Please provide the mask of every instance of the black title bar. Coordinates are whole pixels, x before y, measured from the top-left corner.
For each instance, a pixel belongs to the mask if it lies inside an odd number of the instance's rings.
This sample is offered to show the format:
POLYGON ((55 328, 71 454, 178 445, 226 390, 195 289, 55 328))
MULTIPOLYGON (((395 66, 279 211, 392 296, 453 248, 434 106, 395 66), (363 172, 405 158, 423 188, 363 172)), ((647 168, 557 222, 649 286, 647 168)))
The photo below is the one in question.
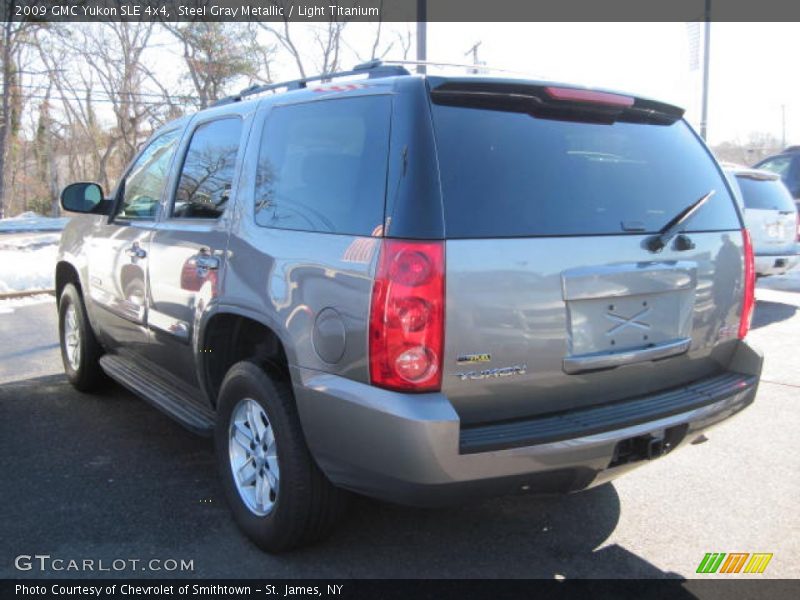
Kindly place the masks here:
POLYGON ((800 596, 800 580, 714 579, 686 580, 679 579, 654 580, 464 580, 270 580, 266 578, 262 580, 200 580, 72 579, 0 580, 0 598, 78 600, 88 598, 118 599, 153 598, 161 600, 183 600, 187 598, 239 600, 274 599, 305 600, 315 599, 336 600, 368 599, 373 600, 412 600, 416 599, 457 600, 572 599, 626 598, 675 600, 720 599, 731 600, 765 598, 772 600, 794 599, 800 596))
POLYGON ((707 0, 687 0, 357 0, 2 0, 0 20, 58 22, 101 21, 226 21, 233 22, 268 21, 319 22, 333 20, 372 22, 412 22, 420 20, 431 22, 492 22, 523 21, 527 22, 580 21, 606 22, 613 21, 633 22, 646 21, 704 21, 709 7, 711 21, 749 22, 800 21, 800 1, 789 0, 707 0))

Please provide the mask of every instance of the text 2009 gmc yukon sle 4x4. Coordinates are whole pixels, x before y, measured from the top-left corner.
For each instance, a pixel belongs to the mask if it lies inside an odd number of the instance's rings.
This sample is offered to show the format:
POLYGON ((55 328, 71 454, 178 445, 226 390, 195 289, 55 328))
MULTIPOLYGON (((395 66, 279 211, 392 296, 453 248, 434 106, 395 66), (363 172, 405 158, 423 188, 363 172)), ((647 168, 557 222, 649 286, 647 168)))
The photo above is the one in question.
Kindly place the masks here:
POLYGON ((108 198, 96 184, 74 183, 62 192, 63 208, 89 215, 73 219, 63 234, 56 274, 63 362, 70 381, 80 390, 92 390, 107 374, 195 431, 213 433, 227 499, 240 526, 261 548, 277 551, 312 541, 328 532, 345 506, 348 491, 412 505, 451 502, 476 494, 574 491, 597 485, 692 440, 753 402, 763 359, 744 342, 754 304, 753 252, 728 183, 708 151, 674 106, 636 97, 526 80, 410 75, 404 68, 375 62, 355 69, 362 79, 313 78, 285 84, 286 93, 258 96, 259 87, 163 127, 151 137, 108 198))

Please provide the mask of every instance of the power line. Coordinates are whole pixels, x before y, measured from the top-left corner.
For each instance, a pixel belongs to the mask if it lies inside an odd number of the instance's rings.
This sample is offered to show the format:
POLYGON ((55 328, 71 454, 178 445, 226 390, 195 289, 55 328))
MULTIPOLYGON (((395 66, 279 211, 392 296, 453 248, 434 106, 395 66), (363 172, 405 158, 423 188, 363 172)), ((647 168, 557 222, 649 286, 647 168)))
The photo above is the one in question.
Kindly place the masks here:
MULTIPOLYGON (((56 101, 60 101, 60 97, 49 97, 45 95, 35 94, 27 94, 23 97, 27 99, 36 99, 56 101)), ((166 101, 162 102, 148 101, 142 101, 138 104, 146 106, 166 106, 168 105, 166 101)), ((93 102, 113 104, 116 101, 106 98, 97 98, 92 100, 93 102)))
MULTIPOLYGON (((182 100, 199 100, 199 97, 188 94, 169 94, 149 92, 107 92, 103 90, 92 90, 84 88, 70 88, 68 91, 74 94, 84 94, 88 93, 94 95, 106 96, 108 98, 118 95, 121 96, 123 95, 133 97, 149 97, 182 100)), ((39 90, 43 88, 43 85, 26 84, 21 84, 15 87, 23 89, 34 90, 39 90)))

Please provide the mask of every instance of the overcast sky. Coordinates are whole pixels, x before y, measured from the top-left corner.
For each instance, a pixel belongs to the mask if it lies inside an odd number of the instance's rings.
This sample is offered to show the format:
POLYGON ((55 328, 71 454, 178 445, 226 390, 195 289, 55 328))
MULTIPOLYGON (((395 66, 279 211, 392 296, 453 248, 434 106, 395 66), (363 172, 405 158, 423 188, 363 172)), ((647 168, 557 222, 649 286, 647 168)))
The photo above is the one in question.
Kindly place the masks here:
MULTIPOLYGON (((428 60, 463 63, 472 61, 465 53, 480 40, 479 58, 490 66, 524 72, 551 79, 627 91, 670 102, 686 108, 689 121, 699 129, 702 71, 691 70, 689 34, 686 23, 432 23, 428 25, 428 60)), ((786 143, 800 144, 800 82, 796 65, 800 35, 800 23, 712 23, 711 30, 709 141, 714 144, 727 140, 746 141, 750 132, 768 132, 781 139, 781 105, 786 107, 786 143)), ((348 46, 364 55, 371 46, 375 28, 373 24, 350 23, 345 30, 348 46)), ((391 40, 399 33, 416 30, 415 24, 386 23, 382 39, 391 40)), ((173 61, 157 60, 158 68, 177 78, 182 72, 181 58, 177 55, 173 61)), ((294 65, 284 59, 277 66, 277 76, 288 79, 298 76, 294 65)), ((292 25, 301 47, 310 41, 302 33, 313 24, 297 23, 292 25)), ((354 51, 346 51, 342 63, 346 68, 358 61, 354 51)), ((399 44, 395 44, 389 58, 400 58, 399 44)), ((155 53, 179 52, 160 46, 155 53)))
MULTIPOLYGON (((689 120, 699 128, 702 70, 691 71, 688 29, 686 23, 591 23, 437 24, 429 24, 428 57, 462 62, 468 58, 463 55, 473 43, 481 40, 480 59, 492 66, 528 71, 549 78, 629 91, 674 103, 686 108, 689 120)), ((738 138, 745 140, 751 131, 767 131, 781 138, 781 105, 785 105, 787 143, 800 144, 800 79, 796 65, 800 35, 800 23, 711 23, 709 134, 711 144, 738 138)))

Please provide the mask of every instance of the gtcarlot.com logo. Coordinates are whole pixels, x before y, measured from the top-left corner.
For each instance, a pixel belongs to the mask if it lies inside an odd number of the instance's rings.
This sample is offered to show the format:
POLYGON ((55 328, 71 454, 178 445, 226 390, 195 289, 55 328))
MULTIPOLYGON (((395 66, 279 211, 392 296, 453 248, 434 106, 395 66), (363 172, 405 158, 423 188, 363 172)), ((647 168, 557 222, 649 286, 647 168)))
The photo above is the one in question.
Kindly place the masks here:
POLYGON ((193 560, 177 559, 168 558, 164 559, 156 558, 147 559, 131 558, 97 559, 88 558, 70 559, 41 554, 33 555, 19 555, 15 558, 14 565, 18 571, 63 572, 114 572, 137 571, 172 572, 194 572, 193 560))
POLYGON ((770 553, 706 553, 697 568, 696 572, 706 574, 736 574, 740 573, 759 574, 763 573, 774 555, 770 553))

